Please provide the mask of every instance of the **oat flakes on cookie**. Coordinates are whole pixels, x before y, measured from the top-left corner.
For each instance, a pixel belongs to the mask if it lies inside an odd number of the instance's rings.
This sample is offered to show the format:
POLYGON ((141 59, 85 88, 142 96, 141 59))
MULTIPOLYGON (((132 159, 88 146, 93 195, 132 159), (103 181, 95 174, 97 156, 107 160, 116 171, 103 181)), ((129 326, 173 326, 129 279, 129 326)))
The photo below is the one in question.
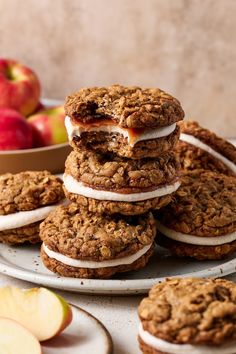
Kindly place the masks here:
POLYGON ((154 244, 154 239, 156 230, 155 221, 152 214, 148 213, 141 216, 131 217, 118 215, 110 216, 91 213, 80 208, 78 204, 73 203, 68 206, 60 206, 53 212, 46 219, 40 226, 40 236, 43 242, 41 250, 41 257, 44 264, 48 269, 63 276, 79 278, 108 278, 117 273, 140 269, 145 266, 153 252, 154 244))
POLYGON ((65 198, 62 186, 62 181, 47 171, 27 171, 15 174, 7 173, 0 176, 0 241, 9 244, 21 244, 25 242, 29 242, 33 243, 40 242, 39 235, 39 225, 41 221, 47 217, 52 210, 65 198))
POLYGON ((82 149, 80 150, 71 152, 67 159, 64 177, 64 187, 66 195, 69 199, 94 212, 111 214, 120 213, 128 215, 141 214, 153 209, 157 209, 169 203, 171 199, 171 193, 177 190, 180 184, 178 174, 179 164, 174 153, 170 152, 163 154, 158 158, 152 159, 143 159, 135 160, 123 158, 110 153, 104 154, 98 153, 93 150, 82 149))
POLYGON ((180 159, 183 170, 192 170, 201 168, 226 174, 227 175, 236 175, 236 147, 229 142, 210 131, 201 127, 196 121, 192 121, 179 122, 179 124, 181 131, 180 139, 176 149, 180 159))
POLYGON ((158 234, 156 241, 162 246, 166 247, 174 254, 180 257, 190 257, 201 260, 208 259, 216 260, 228 256, 236 251, 236 179, 235 177, 204 170, 194 170, 186 173, 181 179, 181 187, 174 193, 172 202, 156 213, 158 234))
POLYGON ((139 159, 145 157, 156 157, 165 152, 172 149, 177 143, 179 136, 179 127, 175 124, 184 118, 184 112, 178 100, 170 95, 159 89, 146 89, 138 87, 126 87, 118 85, 113 85, 109 87, 103 87, 85 88, 67 97, 65 105, 66 116, 66 125, 69 139, 73 147, 80 149, 81 144, 86 147, 102 153, 109 151, 121 156, 133 159, 139 159))
POLYGON ((143 299, 140 304, 138 310, 140 321, 138 338, 140 347, 143 354, 230 354, 236 353, 236 284, 230 281, 223 279, 178 278, 176 279, 169 279, 162 283, 154 286, 149 292, 149 296, 143 299))

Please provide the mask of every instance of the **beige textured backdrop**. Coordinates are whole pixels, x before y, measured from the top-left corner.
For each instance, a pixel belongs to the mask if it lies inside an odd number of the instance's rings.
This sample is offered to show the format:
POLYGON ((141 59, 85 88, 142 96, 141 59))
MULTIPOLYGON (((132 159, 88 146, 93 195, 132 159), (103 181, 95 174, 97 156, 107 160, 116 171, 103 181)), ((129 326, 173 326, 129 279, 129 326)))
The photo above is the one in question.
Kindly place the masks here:
POLYGON ((168 91, 180 99, 188 117, 194 117, 204 125, 226 136, 236 136, 236 19, 236 0, 0 0, 0 56, 16 58, 33 68, 41 79, 44 96, 63 99, 67 94, 82 87, 94 85, 105 85, 113 83, 134 84, 148 86, 157 86, 168 91))

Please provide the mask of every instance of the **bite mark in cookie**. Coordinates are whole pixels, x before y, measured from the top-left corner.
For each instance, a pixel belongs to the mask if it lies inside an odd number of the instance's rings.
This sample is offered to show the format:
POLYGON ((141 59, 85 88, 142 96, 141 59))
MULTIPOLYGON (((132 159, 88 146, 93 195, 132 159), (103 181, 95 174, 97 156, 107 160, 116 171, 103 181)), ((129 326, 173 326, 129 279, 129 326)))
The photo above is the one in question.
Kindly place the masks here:
POLYGON ((134 159, 138 159, 146 157, 157 157, 161 154, 171 150, 176 146, 179 136, 179 127, 177 127, 176 122, 184 118, 184 113, 178 101, 173 97, 158 89, 143 89, 139 87, 126 87, 118 85, 114 85, 110 87, 83 89, 67 98, 65 108, 67 115, 65 121, 66 126, 70 143, 73 148, 80 149, 81 145, 87 148, 92 149, 101 153, 105 153, 109 151, 123 157, 134 159))
POLYGON ((123 128, 150 128, 168 126, 184 118, 184 113, 178 100, 163 91, 159 89, 143 89, 139 87, 126 87, 119 85, 113 85, 109 87, 101 87, 85 88, 67 97, 65 105, 65 111, 68 116, 84 123, 90 123, 98 120, 111 120, 119 126, 123 128))

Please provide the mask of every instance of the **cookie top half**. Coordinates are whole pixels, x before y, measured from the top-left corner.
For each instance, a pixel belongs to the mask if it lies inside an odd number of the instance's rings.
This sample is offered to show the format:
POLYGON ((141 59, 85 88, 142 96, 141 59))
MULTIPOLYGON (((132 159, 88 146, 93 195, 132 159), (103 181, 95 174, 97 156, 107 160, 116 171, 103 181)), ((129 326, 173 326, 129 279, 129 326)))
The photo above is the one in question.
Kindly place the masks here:
POLYGON ((139 217, 127 217, 116 214, 112 216, 95 214, 79 208, 78 204, 72 203, 68 206, 60 206, 48 216, 40 226, 40 236, 45 245, 51 250, 75 259, 99 261, 115 259, 131 255, 139 251, 145 246, 152 244, 155 236, 156 229, 154 217, 150 212, 139 217))
POLYGON ((8 173, 0 176, 0 215, 5 215, 21 211, 33 210, 40 207, 56 203, 64 198, 64 194, 61 180, 47 171, 27 171, 15 174, 8 173))
POLYGON ((180 140, 177 150, 180 156, 180 160, 183 160, 183 164, 184 168, 189 170, 199 168, 203 168, 207 170, 212 170, 231 175, 236 175, 236 147, 226 140, 220 137, 211 131, 202 127, 195 121, 186 121, 178 123, 181 129, 180 140))
POLYGON ((67 97, 65 104, 65 111, 68 116, 87 124, 97 120, 104 120, 109 119, 113 121, 122 128, 148 128, 161 127, 169 125, 183 119, 184 112, 178 100, 165 92, 157 88, 153 88, 127 87, 119 85, 113 85, 109 87, 102 87, 84 88, 77 92, 67 97))
POLYGON ((197 344, 220 345, 236 339, 236 284, 230 281, 223 279, 178 278, 176 279, 170 279, 160 284, 155 285, 150 291, 148 297, 143 299, 138 309, 139 316, 144 330, 156 337, 171 343, 182 344, 197 344))
POLYGON ((207 237, 225 235, 236 231, 236 178, 232 176, 228 176, 210 171, 200 170, 189 171, 189 172, 182 176, 180 188, 174 193, 172 202, 159 211, 157 218, 162 224, 175 231, 190 235, 203 236, 207 237))
POLYGON ((207 129, 200 126, 197 121, 190 121, 192 120, 188 121, 179 122, 179 125, 181 129, 181 133, 190 135, 198 139, 226 157, 236 164, 236 150, 235 146, 226 140, 220 137, 213 132, 207 129))

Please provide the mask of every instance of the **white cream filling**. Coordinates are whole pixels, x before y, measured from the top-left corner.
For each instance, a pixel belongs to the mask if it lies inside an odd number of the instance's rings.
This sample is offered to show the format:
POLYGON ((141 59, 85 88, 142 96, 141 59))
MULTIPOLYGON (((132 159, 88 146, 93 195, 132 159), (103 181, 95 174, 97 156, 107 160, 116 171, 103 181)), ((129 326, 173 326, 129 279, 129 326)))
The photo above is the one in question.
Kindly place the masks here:
POLYGON ((147 140, 161 138, 170 135, 174 131, 176 127, 176 123, 171 125, 159 128, 153 129, 145 129, 140 135, 134 136, 130 136, 128 128, 122 128, 116 125, 109 125, 93 126, 86 128, 81 125, 77 124, 73 124, 70 117, 66 116, 65 119, 65 124, 70 142, 74 137, 79 136, 84 132, 89 132, 94 131, 92 132, 101 131, 106 132, 110 134, 113 133, 117 133, 122 135, 128 139, 129 146, 134 146, 137 142, 147 140))
POLYGON ((195 345, 187 344, 176 344, 168 342, 154 336, 148 332, 143 329, 142 324, 139 324, 139 335, 143 342, 156 350, 170 354, 227 354, 236 354, 236 341, 220 346, 195 345))
POLYGON ((236 165, 231 161, 213 149, 209 146, 193 136, 188 134, 181 133, 180 136, 180 140, 181 140, 197 147, 207 152, 214 157, 222 162, 231 170, 236 174, 236 165))
POLYGON ((11 214, 5 215, 1 215, 0 218, 0 231, 1 231, 22 227, 28 225, 32 223, 37 222, 46 218, 49 214, 52 211, 59 205, 63 204, 64 202, 65 201, 58 203, 53 205, 42 207, 29 211, 21 211, 11 214))
POLYGON ((180 185, 180 181, 177 181, 172 184, 163 186, 152 191, 136 193, 125 194, 102 190, 97 190, 90 187, 86 186, 81 182, 79 182, 69 175, 63 174, 63 179, 66 190, 71 193, 81 195, 86 197, 95 199, 100 200, 118 201, 125 202, 134 202, 146 200, 156 198, 154 197, 159 197, 170 194, 174 192, 178 189, 180 185))
POLYGON ((66 256, 57 252, 55 252, 51 250, 43 243, 43 247, 44 251, 48 256, 48 257, 53 258, 62 263, 69 266, 80 268, 89 268, 94 269, 106 267, 113 267, 121 265, 126 265, 131 264, 141 257, 151 248, 152 244, 145 246, 140 250, 134 254, 120 258, 115 259, 111 260, 99 261, 101 262, 94 261, 90 261, 74 259, 66 256))
POLYGON ((158 221, 157 222, 157 229, 163 234, 169 238, 177 241, 189 244, 207 246, 215 246, 224 244, 232 242, 236 239, 236 232, 234 232, 230 234, 220 236, 210 237, 203 237, 186 234, 170 229, 162 224, 158 221))

